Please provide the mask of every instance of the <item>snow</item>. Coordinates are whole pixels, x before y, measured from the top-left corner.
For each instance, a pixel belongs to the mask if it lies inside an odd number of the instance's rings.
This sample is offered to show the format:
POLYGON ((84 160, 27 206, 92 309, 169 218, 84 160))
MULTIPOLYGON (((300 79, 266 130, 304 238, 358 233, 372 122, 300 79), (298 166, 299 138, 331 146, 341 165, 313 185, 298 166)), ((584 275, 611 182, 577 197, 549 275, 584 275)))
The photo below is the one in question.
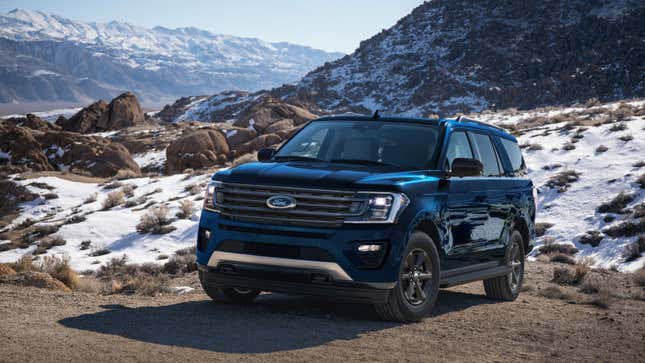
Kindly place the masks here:
MULTIPOLYGON (((59 116, 63 116, 69 118, 75 114, 83 108, 64 108, 62 109, 56 109, 47 111, 37 112, 33 112, 33 114, 41 118, 46 121, 51 122, 55 122, 59 116)), ((10 115, 2 116, 4 118, 11 118, 26 117, 26 114, 14 114, 10 115)))
POLYGON ((165 163, 166 157, 166 152, 164 148, 163 150, 151 151, 145 153, 135 154, 133 156, 134 161, 138 164, 140 168, 150 167, 158 168, 163 167, 165 163))

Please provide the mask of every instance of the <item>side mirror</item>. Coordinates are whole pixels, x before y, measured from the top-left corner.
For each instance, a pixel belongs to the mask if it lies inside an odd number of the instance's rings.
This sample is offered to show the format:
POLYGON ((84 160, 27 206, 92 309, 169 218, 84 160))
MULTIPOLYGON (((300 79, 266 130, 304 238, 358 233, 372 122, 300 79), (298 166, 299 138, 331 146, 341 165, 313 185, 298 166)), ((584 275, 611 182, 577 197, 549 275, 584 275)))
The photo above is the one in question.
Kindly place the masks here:
POLYGON ((263 148, 258 151, 257 157, 258 161, 263 162, 270 160, 273 156, 275 154, 276 150, 272 148, 263 148))
POLYGON ((483 164, 479 160, 468 158, 454 158, 451 168, 452 168, 452 176, 460 177, 477 176, 481 176, 483 171, 483 164))

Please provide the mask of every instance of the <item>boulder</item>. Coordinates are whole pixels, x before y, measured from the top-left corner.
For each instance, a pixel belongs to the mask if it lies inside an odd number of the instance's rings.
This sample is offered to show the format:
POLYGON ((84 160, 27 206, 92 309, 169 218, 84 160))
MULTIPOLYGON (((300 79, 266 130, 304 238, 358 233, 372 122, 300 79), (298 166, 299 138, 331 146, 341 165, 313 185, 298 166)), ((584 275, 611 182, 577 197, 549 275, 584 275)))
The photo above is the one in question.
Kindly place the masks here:
POLYGON ((33 133, 38 133, 38 131, 27 128, 15 126, 11 124, 0 124, 0 169, 13 172, 17 172, 29 170, 38 171, 53 171, 54 169, 42 151, 39 143, 35 138, 33 133))
POLYGON ((243 113, 233 125, 240 127, 247 127, 251 124, 259 133, 265 133, 268 126, 276 122, 286 119, 290 119, 296 125, 301 125, 317 117, 303 108, 282 102, 282 101, 271 98, 267 98, 264 102, 253 105, 243 112, 243 113))
POLYGON ((290 119, 284 119, 275 122, 271 124, 266 128, 265 132, 269 134, 271 133, 275 133, 282 130, 290 129, 294 127, 294 122, 290 119))
POLYGON ((285 138, 277 134, 266 134, 258 137, 246 143, 239 146, 235 151, 234 156, 239 156, 259 150, 279 143, 283 141, 285 138))
POLYGON ((126 148, 120 144, 99 136, 87 136, 71 132, 63 131, 59 132, 45 132, 37 138, 48 160, 60 170, 81 174, 87 174, 98 177, 113 177, 121 170, 130 171, 136 175, 140 175, 140 169, 126 148))
POLYGON ((220 131, 209 129, 203 129, 191 133, 178 139, 170 144, 166 150, 166 173, 171 174, 180 173, 188 168, 197 169, 219 165, 223 165, 228 159, 229 151, 229 147, 225 137, 220 131))
POLYGON ((92 133, 110 130, 117 130, 145 123, 146 119, 144 114, 136 97, 133 93, 127 92, 115 98, 108 104, 102 99, 83 109, 69 119, 68 120, 62 119, 57 120, 57 124, 67 131, 72 131, 82 133, 92 133))
POLYGON ((226 131, 226 136, 228 145, 231 150, 234 150, 241 145, 251 140, 257 136, 257 131, 251 128, 234 128, 226 131))
POLYGON ((43 131, 54 130, 60 130, 61 127, 43 120, 39 117, 33 114, 28 114, 24 117, 15 117, 4 120, 4 124, 25 127, 30 129, 43 131))

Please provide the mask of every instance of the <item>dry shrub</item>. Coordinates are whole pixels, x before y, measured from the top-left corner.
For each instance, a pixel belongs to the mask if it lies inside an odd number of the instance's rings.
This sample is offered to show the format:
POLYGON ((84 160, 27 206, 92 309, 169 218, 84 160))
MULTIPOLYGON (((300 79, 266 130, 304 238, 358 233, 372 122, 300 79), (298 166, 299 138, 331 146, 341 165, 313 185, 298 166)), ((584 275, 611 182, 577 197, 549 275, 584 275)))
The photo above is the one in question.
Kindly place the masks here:
POLYGON ((629 193, 621 192, 611 200, 607 202, 601 204, 597 209, 598 212, 603 213, 621 213, 625 207, 635 199, 636 195, 629 193))
POLYGON ((576 148, 574 144, 570 142, 568 142, 564 144, 562 148, 563 150, 568 151, 572 150, 576 148))
POLYGON ((171 232, 176 228, 168 225, 172 222, 167 216, 168 212, 168 208, 163 205, 155 207, 153 209, 152 207, 150 212, 141 216, 140 221, 136 228, 139 233, 144 233, 163 234, 171 232))
POLYGON ((579 238, 579 243, 592 245, 591 246, 593 247, 597 247, 604 238, 604 236, 600 231, 596 230, 590 230, 592 231, 587 231, 584 235, 579 238))
POLYGON ((563 285, 570 285, 574 286, 580 284, 588 272, 589 271, 589 267, 585 265, 576 265, 574 269, 566 267, 558 267, 554 268, 553 273, 553 277, 552 281, 558 284, 563 285))
POLYGON ((43 195, 43 198, 46 200, 58 199, 60 197, 55 193, 47 193, 43 195))
POLYGON ((636 260, 640 258, 645 251, 645 233, 644 235, 640 235, 636 241, 626 246, 624 252, 625 262, 631 262, 636 260))
POLYGON ((37 269, 42 272, 47 273, 64 284, 72 290, 76 289, 79 281, 79 276, 69 265, 69 256, 44 256, 37 266, 37 269))
POLYGON ((119 188, 123 186, 123 183, 118 181, 113 181, 115 182, 108 183, 103 186, 103 189, 106 190, 111 190, 119 188))
POLYGON ((589 108, 595 106, 599 106, 600 104, 600 102, 598 98, 596 97, 592 97, 594 98, 590 98, 584 103, 585 107, 589 108))
POLYGON ((594 306, 604 309, 608 309, 610 306, 612 300, 611 295, 610 293, 604 290, 600 290, 598 294, 594 296, 592 300, 589 303, 594 306))
POLYGON ((642 160, 637 162, 633 164, 632 163, 632 167, 636 168, 640 168, 644 166, 645 166, 645 161, 642 160))
POLYGON ((619 122, 621 123, 616 123, 611 126, 608 130, 610 132, 616 132, 623 131, 627 129, 627 125, 623 122, 619 122))
POLYGON ((102 290, 102 285, 100 281, 96 278, 92 276, 82 276, 79 280, 76 287, 76 291, 84 292, 89 293, 97 293, 102 290))
POLYGON ((43 272, 33 271, 27 271, 12 275, 0 276, 0 281, 21 286, 29 286, 67 292, 71 292, 71 289, 62 282, 43 272))
POLYGON ((618 107, 614 110, 610 111, 610 113, 611 117, 618 121, 626 120, 627 119, 634 115, 634 107, 626 103, 622 102, 621 102, 618 107))
POLYGON ((599 145, 596 149, 595 151, 598 153, 603 153, 607 151, 608 149, 609 148, 604 145, 599 145))
POLYGON ((547 230, 553 226, 553 225, 554 224, 545 222, 535 223, 535 231, 536 237, 541 237, 545 234, 547 230))
POLYGON ((163 265, 163 271, 166 273, 175 275, 180 274, 193 272, 197 270, 195 259, 195 248, 194 247, 176 251, 174 256, 167 262, 163 265))
POLYGON ((618 139, 624 142, 628 142, 633 140, 635 138, 632 135, 628 134, 626 135, 620 136, 618 139))
POLYGON ((596 278, 594 278, 586 277, 580 287, 579 291, 586 294, 593 294, 598 293, 601 289, 601 285, 600 281, 596 278))
POLYGON ((134 195, 134 190, 136 187, 137 186, 133 184, 129 184, 122 187, 121 190, 123 192, 124 196, 128 198, 132 198, 134 195))
POLYGON ((96 276, 107 284, 102 292, 109 294, 115 294, 119 293, 126 294, 134 294, 134 293, 152 296, 169 291, 169 277, 163 274, 161 267, 154 264, 145 264, 139 265, 127 263, 128 257, 124 255, 120 257, 112 258, 107 264, 103 266, 97 271, 96 276))
POLYGON ((550 188, 554 188, 558 187, 560 191, 564 191, 574 182, 579 180, 581 174, 573 170, 565 170, 553 176, 547 181, 546 185, 550 188))
POLYGON ((550 259, 551 262, 568 264, 571 265, 575 265, 576 263, 575 259, 571 257, 568 255, 560 253, 555 253, 557 254, 552 255, 550 259))
POLYGON ((603 230, 603 233, 612 237, 618 237, 625 236, 629 237, 634 236, 645 233, 645 217, 644 217, 633 220, 629 220, 607 228, 603 230))
POLYGON ((80 246, 80 250, 85 250, 89 249, 92 242, 90 241, 92 240, 85 240, 81 242, 80 246))
POLYGON ((107 248, 105 246, 101 245, 102 246, 97 246, 93 247, 89 255, 89 256, 93 257, 97 257, 109 254, 111 251, 107 248))
POLYGON ((642 287, 645 287, 645 267, 643 267, 641 268, 633 274, 633 279, 635 284, 642 287))
POLYGON ((179 211, 176 215, 178 218, 183 219, 187 219, 191 217, 195 208, 194 206, 194 202, 186 199, 187 200, 181 200, 179 203, 179 211))
POLYGON ((39 242, 39 243, 35 251, 34 252, 35 255, 43 254, 48 250, 55 246, 61 246, 66 244, 66 240, 59 236, 49 236, 44 238, 39 242))
POLYGON ((139 175, 133 171, 129 169, 120 169, 114 177, 114 179, 119 180, 130 179, 139 177, 139 175))
POLYGON ((97 199, 97 193, 93 193, 93 194, 88 195, 84 201, 84 204, 87 204, 95 202, 97 199))
POLYGON ((35 267, 33 263, 33 256, 31 255, 24 255, 20 258, 14 263, 10 265, 15 271, 19 273, 22 272, 32 271, 36 268, 35 267))
POLYGON ((15 275, 16 273, 16 272, 10 265, 6 264, 0 264, 0 276, 5 275, 15 275))
POLYGON ((557 286, 549 286, 545 288, 540 290, 539 290, 538 294, 541 296, 551 299, 556 299, 567 300, 571 298, 571 297, 572 296, 565 292, 557 286))
POLYGON ((102 205, 103 209, 104 210, 108 210, 114 207, 124 204, 125 200, 124 195, 124 193, 120 191, 109 192, 108 194, 102 205))
POLYGON ((548 237, 543 238, 544 245, 540 246, 539 252, 543 254, 556 254, 556 253, 568 255, 570 256, 575 254, 579 251, 573 245, 567 244, 561 244, 556 242, 554 238, 548 237))
POLYGON ((199 184, 195 183, 193 184, 187 185, 184 189, 184 191, 191 195, 201 194, 199 193, 201 193, 203 189, 199 184))

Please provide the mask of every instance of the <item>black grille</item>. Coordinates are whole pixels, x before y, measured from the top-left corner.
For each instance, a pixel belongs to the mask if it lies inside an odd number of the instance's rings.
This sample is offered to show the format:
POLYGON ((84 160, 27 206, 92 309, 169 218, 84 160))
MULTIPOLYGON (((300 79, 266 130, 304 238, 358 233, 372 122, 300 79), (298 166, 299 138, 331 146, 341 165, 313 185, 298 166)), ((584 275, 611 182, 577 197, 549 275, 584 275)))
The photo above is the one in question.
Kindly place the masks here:
POLYGON ((262 234, 269 235, 276 235, 290 237, 308 238, 317 239, 328 239, 332 237, 334 233, 321 233, 305 231, 281 230, 263 228, 247 227, 233 225, 227 224, 218 224, 218 229, 237 232, 250 233, 262 234))
POLYGON ((361 215, 366 207, 364 199, 360 199, 352 192, 281 187, 257 186, 226 183, 216 190, 216 207, 222 215, 234 220, 257 222, 269 224, 307 226, 336 227, 342 224, 344 220, 348 217, 361 215), (288 196, 295 199, 296 207, 288 209, 275 209, 267 207, 267 199, 277 195, 288 196))
POLYGON ((296 246, 276 244, 229 240, 224 240, 217 247, 217 251, 227 252, 247 254, 261 256, 320 261, 326 261, 330 262, 335 261, 334 257, 327 251, 321 248, 304 246, 296 246))

